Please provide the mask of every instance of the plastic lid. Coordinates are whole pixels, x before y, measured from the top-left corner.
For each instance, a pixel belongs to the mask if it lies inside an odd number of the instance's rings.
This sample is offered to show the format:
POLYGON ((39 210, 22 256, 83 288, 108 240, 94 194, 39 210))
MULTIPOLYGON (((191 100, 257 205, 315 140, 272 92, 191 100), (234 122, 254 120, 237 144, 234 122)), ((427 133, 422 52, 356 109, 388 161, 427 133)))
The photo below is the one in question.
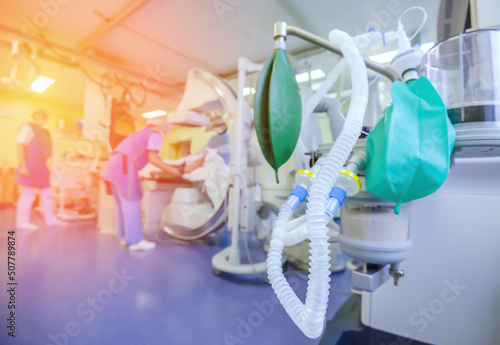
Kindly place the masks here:
POLYGON ((348 196, 353 196, 355 195, 361 190, 362 186, 361 182, 358 176, 350 171, 346 170, 347 169, 342 169, 341 172, 338 177, 336 183, 337 185, 342 187, 346 192, 348 196))
POLYGON ((305 174, 313 178, 314 179, 316 178, 316 174, 314 174, 314 173, 310 171, 305 169, 300 169, 302 170, 297 171, 296 175, 303 174, 305 174))
POLYGON ((420 48, 412 48, 404 52, 400 53, 394 57, 390 64, 392 69, 394 70, 401 76, 408 70, 413 69, 417 69, 420 65, 422 58, 423 54, 420 48))

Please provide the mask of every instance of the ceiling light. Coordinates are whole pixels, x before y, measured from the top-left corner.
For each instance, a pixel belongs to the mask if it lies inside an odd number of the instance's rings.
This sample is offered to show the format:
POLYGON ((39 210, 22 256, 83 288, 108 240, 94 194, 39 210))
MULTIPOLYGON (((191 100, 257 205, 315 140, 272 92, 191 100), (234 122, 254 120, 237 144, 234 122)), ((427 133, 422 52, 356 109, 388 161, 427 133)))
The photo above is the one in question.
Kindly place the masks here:
POLYGON ((435 44, 434 42, 431 42, 423 44, 420 46, 421 49, 424 54, 432 48, 435 44))
POLYGON ((311 78, 312 80, 319 79, 325 77, 325 73, 320 69, 317 69, 310 72, 311 78))
POLYGON ((44 92, 47 88, 55 82, 55 80, 51 78, 43 76, 39 76, 31 83, 30 90, 34 92, 40 93, 44 92))
POLYGON ((310 80, 309 79, 313 80, 318 79, 325 77, 325 73, 320 69, 317 69, 310 72, 306 72, 298 74, 295 76, 298 83, 306 82, 310 80))
MULTIPOLYGON (((375 55, 369 56, 370 59, 381 64, 383 64, 391 62, 394 57, 398 54, 398 50, 394 50, 392 51, 391 51, 375 55)), ((421 43, 420 48, 424 54, 431 48, 436 44, 434 42, 430 42, 428 43, 422 44, 421 43)))
POLYGON ((296 81, 299 83, 305 82, 309 80, 309 73, 307 72, 302 73, 298 74, 294 77, 296 77, 296 81))
POLYGON ((255 94, 256 90, 254 87, 245 87, 243 90, 243 95, 246 96, 250 95, 251 94, 255 94))
POLYGON ((375 55, 369 56, 370 59, 378 63, 383 64, 391 62, 393 58, 398 54, 397 50, 393 50, 388 52, 375 55))
POLYGON ((161 110, 157 109, 159 110, 155 110, 148 112, 146 112, 142 114, 142 117, 145 118, 149 119, 158 117, 163 116, 167 114, 167 112, 163 110, 161 110))

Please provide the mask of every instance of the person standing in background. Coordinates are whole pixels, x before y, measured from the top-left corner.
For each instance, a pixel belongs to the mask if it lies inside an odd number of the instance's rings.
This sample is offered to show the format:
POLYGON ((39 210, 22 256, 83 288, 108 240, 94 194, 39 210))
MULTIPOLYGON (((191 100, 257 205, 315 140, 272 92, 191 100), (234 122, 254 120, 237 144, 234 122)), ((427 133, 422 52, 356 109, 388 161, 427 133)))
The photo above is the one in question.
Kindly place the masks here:
POLYGON ((170 176, 177 177, 181 176, 179 168, 168 165, 159 158, 158 154, 161 149, 163 136, 170 131, 170 127, 166 120, 160 119, 151 119, 146 122, 147 127, 130 135, 121 141, 113 151, 108 164, 102 176, 103 180, 107 182, 115 199, 116 221, 117 235, 123 244, 128 244, 131 251, 142 250, 152 250, 157 245, 144 239, 141 215, 141 205, 142 191, 140 183, 139 172, 148 162, 159 168, 170 176))
POLYGON ((17 149, 19 160, 19 165, 16 171, 16 183, 22 187, 17 201, 16 218, 16 227, 20 229, 36 230, 38 226, 30 222, 31 211, 38 191, 40 202, 45 223, 48 227, 59 226, 64 226, 68 224, 58 219, 55 214, 52 193, 50 186, 50 173, 46 163, 52 152, 52 148, 51 137, 49 131, 43 128, 48 118, 48 112, 43 109, 37 109, 32 114, 32 122, 24 125, 20 128, 17 139, 17 149))

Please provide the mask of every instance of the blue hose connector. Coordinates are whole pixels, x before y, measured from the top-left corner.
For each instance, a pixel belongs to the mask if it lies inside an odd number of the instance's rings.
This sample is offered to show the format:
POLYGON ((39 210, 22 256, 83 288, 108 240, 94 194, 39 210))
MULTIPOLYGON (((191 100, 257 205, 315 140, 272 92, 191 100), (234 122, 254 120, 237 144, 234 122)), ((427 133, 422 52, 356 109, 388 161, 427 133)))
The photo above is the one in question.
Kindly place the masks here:
POLYGON ((346 191, 343 189, 339 187, 333 187, 329 194, 329 199, 327 203, 326 209, 326 213, 329 217, 330 219, 334 219, 335 214, 344 201, 346 197, 346 191))
POLYGON ((297 185, 291 193, 290 195, 296 195, 300 200, 301 203, 307 197, 308 193, 307 189, 304 187, 300 185, 297 185))
POLYGON ((339 202, 341 204, 343 203, 346 197, 346 192, 343 188, 337 187, 333 187, 329 194, 330 199, 332 197, 336 198, 339 202))
POLYGON ((306 188, 300 185, 297 185, 291 193, 287 200, 285 204, 289 206, 292 210, 295 210, 302 201, 304 201, 308 194, 308 192, 306 188))

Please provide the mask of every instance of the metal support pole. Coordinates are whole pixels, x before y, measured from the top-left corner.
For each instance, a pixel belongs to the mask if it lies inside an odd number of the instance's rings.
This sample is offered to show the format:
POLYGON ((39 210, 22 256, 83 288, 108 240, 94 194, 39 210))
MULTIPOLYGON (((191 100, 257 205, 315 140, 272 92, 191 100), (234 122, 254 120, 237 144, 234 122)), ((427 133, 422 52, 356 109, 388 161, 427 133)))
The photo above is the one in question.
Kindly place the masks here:
MULTIPOLYGON (((284 22, 276 22, 274 28, 274 38, 275 40, 281 37, 285 38, 290 35, 298 37, 318 46, 330 51, 338 55, 343 55, 339 47, 322 38, 300 28, 289 26, 284 22)), ((375 62, 366 57, 363 57, 367 68, 372 70, 388 78, 393 82, 400 79, 396 72, 390 68, 375 62)))

